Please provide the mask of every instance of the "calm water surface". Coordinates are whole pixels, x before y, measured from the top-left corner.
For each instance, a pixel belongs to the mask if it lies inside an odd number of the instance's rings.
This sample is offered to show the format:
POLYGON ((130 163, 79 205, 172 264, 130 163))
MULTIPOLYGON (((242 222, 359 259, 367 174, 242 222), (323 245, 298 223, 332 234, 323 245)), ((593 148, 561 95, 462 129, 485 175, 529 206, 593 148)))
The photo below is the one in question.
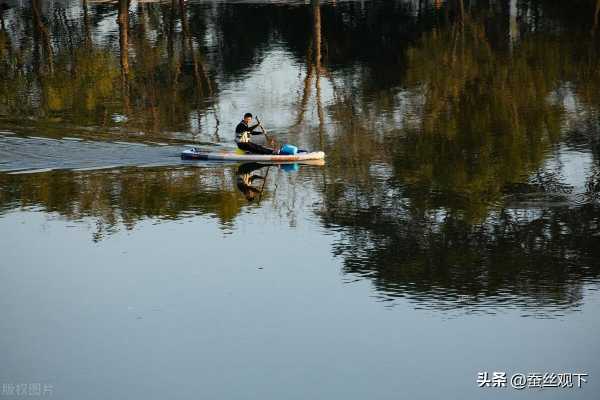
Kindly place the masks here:
POLYGON ((40 382, 57 399, 162 399, 166 398, 257 399, 511 399, 516 398, 597 399, 600 384, 600 2, 518 1, 309 1, 305 2, 103 1, 4 1, 0 1, 0 350, 1 397, 13 398, 7 385, 40 382), (232 129, 246 110, 257 114, 276 140, 327 152, 326 165, 277 165, 183 162, 178 155, 187 144, 211 150, 234 148, 232 129), (590 375, 581 389, 479 388, 475 380, 479 371, 505 371, 510 374, 579 372, 590 375))

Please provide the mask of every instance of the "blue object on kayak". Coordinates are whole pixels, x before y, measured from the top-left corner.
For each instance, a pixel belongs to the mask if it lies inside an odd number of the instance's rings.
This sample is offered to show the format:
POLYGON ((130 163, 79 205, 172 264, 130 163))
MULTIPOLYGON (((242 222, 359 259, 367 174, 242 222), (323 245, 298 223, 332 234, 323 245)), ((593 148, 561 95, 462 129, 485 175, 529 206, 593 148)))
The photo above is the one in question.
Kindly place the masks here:
POLYGON ((279 153, 281 155, 295 155, 298 153, 298 149, 296 146, 288 144, 286 144, 282 146, 279 153))
POLYGON ((281 165, 281 169, 286 172, 295 172, 299 170, 299 165, 298 163, 294 163, 292 164, 283 164, 281 165))

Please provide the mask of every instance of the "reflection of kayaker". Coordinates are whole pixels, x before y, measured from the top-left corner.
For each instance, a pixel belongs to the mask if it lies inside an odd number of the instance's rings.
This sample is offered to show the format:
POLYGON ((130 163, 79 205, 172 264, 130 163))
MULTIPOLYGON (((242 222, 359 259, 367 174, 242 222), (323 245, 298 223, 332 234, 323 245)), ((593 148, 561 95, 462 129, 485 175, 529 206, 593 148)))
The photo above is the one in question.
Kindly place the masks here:
POLYGON ((260 126, 260 121, 256 118, 257 122, 255 125, 251 125, 253 117, 251 113, 246 113, 242 121, 237 126, 235 132, 236 134, 235 141, 239 149, 255 154, 265 154, 269 155, 278 154, 279 152, 270 148, 252 142, 250 137, 260 135, 266 136, 263 132, 255 131, 256 128, 260 126))
POLYGON ((257 163, 247 163, 240 166, 237 171, 237 186, 240 191, 246 198, 250 202, 254 200, 256 196, 261 194, 264 188, 265 177, 252 173, 264 167, 265 166, 257 163), (254 182, 258 180, 263 182, 260 188, 254 187, 254 182))

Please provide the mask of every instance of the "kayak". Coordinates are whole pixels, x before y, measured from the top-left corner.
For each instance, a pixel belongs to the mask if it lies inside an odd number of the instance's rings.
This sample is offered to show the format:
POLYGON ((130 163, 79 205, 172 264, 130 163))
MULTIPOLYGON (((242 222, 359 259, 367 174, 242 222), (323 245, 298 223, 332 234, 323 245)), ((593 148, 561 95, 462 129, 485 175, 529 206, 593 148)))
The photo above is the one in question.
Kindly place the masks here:
POLYGON ((246 161, 269 162, 275 163, 280 162, 293 162, 313 160, 321 160, 325 158, 325 153, 321 151, 313 152, 300 152, 294 155, 268 155, 247 153, 241 150, 231 151, 206 152, 196 148, 185 149, 181 154, 181 158, 185 160, 203 160, 226 161, 246 161))

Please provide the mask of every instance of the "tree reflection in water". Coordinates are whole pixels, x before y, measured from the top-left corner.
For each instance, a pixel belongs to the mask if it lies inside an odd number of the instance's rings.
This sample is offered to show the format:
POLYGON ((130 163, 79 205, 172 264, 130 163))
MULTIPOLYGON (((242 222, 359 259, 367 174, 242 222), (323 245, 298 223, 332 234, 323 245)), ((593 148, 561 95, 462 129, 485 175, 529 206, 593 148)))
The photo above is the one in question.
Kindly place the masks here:
MULTIPOLYGON (((600 42, 597 36, 600 1, 590 0, 569 4, 558 1, 391 1, 357 2, 313 1, 309 4, 258 4, 172 2, 54 2, 52 8, 36 0, 2 10, 0 37, 0 128, 18 130, 28 126, 49 134, 66 130, 110 136, 117 131, 133 137, 229 142, 229 121, 237 121, 241 99, 259 108, 258 95, 284 93, 285 101, 272 103, 281 139, 327 152, 327 167, 317 170, 302 170, 284 182, 314 180, 310 189, 289 186, 284 205, 271 193, 272 206, 281 211, 291 207, 301 189, 318 198, 318 218, 340 236, 332 251, 343 259, 345 273, 373 280, 376 289, 390 298, 405 296, 434 307, 484 306, 506 302, 524 307, 575 307, 587 281, 598 279, 600 164, 600 42), (265 76, 260 63, 276 52, 297 77, 294 88, 265 76), (242 82, 252 79, 263 83, 254 92, 238 93, 242 82), (240 25, 240 20, 254 21, 250 30, 240 25), (576 169, 574 159, 586 164, 585 170, 576 169)), ((72 219, 91 214, 110 224, 119 217, 128 225, 144 217, 176 218, 188 212, 211 213, 227 225, 248 203, 237 186, 236 166, 193 173, 171 168, 125 174, 52 173, 19 178, 1 175, 3 208, 19 204, 41 204, 72 219), (215 178, 222 190, 208 190, 200 181, 215 178)), ((281 178, 272 167, 269 177, 277 187, 281 178)))

